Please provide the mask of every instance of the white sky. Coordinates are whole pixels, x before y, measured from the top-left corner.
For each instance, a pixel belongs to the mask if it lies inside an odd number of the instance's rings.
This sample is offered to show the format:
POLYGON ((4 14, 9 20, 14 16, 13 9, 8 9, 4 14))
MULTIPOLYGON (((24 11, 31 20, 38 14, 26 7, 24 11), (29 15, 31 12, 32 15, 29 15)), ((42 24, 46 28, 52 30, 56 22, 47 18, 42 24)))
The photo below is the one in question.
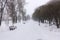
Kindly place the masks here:
POLYGON ((36 8, 48 2, 50 0, 26 0, 27 4, 25 6, 26 10, 26 14, 32 15, 32 14, 36 8))

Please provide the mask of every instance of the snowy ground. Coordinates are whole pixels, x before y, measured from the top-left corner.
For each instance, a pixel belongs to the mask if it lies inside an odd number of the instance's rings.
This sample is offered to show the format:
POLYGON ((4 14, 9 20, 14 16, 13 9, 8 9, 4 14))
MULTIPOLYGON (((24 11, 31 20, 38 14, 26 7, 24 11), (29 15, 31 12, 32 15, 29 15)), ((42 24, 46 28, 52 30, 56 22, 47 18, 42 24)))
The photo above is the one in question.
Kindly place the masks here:
MULTIPOLYGON (((42 22, 40 26, 39 27, 38 23, 33 21, 34 20, 30 20, 25 23, 27 24, 23 24, 23 22, 19 23, 16 24, 17 27, 18 28, 12 31, 9 31, 8 28, 5 32, 3 29, 3 32, 0 28, 0 40, 60 40, 60 31, 59 33, 60 30, 57 31, 57 29, 53 27, 54 28, 52 32, 51 30, 53 29, 50 29, 50 26, 49 28, 47 24, 42 24, 42 22)), ((53 26, 54 26, 54 25, 53 24, 53 26)))
MULTIPOLYGON (((16 27, 18 28, 12 31, 10 31, 8 25, 4 25, 7 23, 2 22, 2 27, 0 27, 0 40, 60 40, 60 29, 56 29, 56 25, 55 27, 54 25, 49 27, 47 24, 42 24, 42 22, 40 26, 39 27, 38 23, 33 21, 34 20, 30 20, 25 23, 27 24, 23 24, 23 22, 19 23, 18 23, 14 26, 18 26, 16 27)), ((35 11, 32 10, 36 10, 34 9, 41 5, 44 4, 46 4, 44 3, 48 1, 46 0, 41 0, 43 1, 39 0, 35 1, 37 0, 27 0, 27 2, 30 2, 26 5, 25 6, 27 10, 27 14, 33 15, 31 14, 35 11)))

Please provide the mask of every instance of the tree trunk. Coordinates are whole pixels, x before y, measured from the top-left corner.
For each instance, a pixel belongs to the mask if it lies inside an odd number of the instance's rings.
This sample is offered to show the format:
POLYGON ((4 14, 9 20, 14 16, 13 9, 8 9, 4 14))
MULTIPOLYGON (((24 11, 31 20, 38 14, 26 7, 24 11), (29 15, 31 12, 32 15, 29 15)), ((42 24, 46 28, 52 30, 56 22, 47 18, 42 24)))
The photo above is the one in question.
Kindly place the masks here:
POLYGON ((57 18, 55 18, 56 22, 57 29, 58 27, 59 29, 59 23, 57 22, 59 22, 57 18))
POLYGON ((1 8, 1 12, 0 10, 1 14, 0 19, 0 27, 1 25, 2 20, 3 10, 5 8, 1 8))

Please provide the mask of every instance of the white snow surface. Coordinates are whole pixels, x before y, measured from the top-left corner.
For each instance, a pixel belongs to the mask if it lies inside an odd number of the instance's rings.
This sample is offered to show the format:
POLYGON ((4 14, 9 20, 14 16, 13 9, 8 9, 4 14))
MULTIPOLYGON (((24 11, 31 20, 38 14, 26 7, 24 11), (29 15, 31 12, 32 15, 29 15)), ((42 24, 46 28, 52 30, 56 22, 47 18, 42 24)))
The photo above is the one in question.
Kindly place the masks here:
MULTIPOLYGON (((0 40, 60 40, 60 29, 57 29, 56 26, 53 25, 49 27, 48 24, 42 24, 42 22, 40 26, 37 24, 39 23, 32 20, 30 20, 25 23, 27 24, 23 24, 23 22, 21 22, 14 25, 17 26, 17 29, 16 29, 12 31, 9 30, 9 25, 5 25, 6 23, 2 22, 2 26, 0 28, 0 40)), ((49 1, 46 0, 25 0, 29 3, 25 5, 26 11, 27 9, 27 14, 32 15, 32 14, 36 8, 42 5, 42 4, 46 4, 44 3, 49 1)), ((12 25, 11 22, 10 25, 12 25)), ((8 24, 9 23, 7 23, 7 24, 8 24)))
MULTIPOLYGON (((0 40, 60 40, 60 30, 59 29, 55 29, 57 28, 53 25, 51 30, 50 28, 52 27, 50 27, 46 24, 42 24, 42 22, 40 26, 37 24, 39 23, 32 20, 30 20, 25 23, 27 24, 23 24, 23 22, 15 24, 16 27, 17 25, 17 29, 16 29, 12 31, 8 30, 7 26, 6 29, 3 27, 4 25, 0 28, 0 40), (5 29, 7 31, 4 31, 5 29), (54 26, 54 27, 53 28, 53 26, 54 26), (2 29, 1 30, 1 28, 2 28, 2 29), (3 29, 4 29, 4 30, 3 31, 3 29), (57 32, 57 30, 58 30, 58 31, 57 32)), ((5 26, 6 26, 6 25, 5 24, 5 26)))

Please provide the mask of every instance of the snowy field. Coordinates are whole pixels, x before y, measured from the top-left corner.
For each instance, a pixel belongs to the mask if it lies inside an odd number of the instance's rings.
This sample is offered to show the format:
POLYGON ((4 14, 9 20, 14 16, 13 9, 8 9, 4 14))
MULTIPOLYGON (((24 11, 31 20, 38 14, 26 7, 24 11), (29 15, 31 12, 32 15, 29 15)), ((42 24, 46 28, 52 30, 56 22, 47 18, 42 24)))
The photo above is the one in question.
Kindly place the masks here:
MULTIPOLYGON (((52 31, 49 26, 48 28, 47 26, 49 25, 45 24, 42 24, 42 22, 40 26, 39 27, 38 22, 34 22, 33 20, 30 20, 25 23, 27 24, 23 24, 23 22, 19 23, 18 23, 14 26, 18 26, 16 27, 18 28, 12 31, 8 31, 10 30, 5 31, 5 32, 0 30, 0 40, 60 40, 60 30, 55 29, 55 27, 52 31)), ((53 27, 53 26, 52 25, 52 27, 53 27)))

